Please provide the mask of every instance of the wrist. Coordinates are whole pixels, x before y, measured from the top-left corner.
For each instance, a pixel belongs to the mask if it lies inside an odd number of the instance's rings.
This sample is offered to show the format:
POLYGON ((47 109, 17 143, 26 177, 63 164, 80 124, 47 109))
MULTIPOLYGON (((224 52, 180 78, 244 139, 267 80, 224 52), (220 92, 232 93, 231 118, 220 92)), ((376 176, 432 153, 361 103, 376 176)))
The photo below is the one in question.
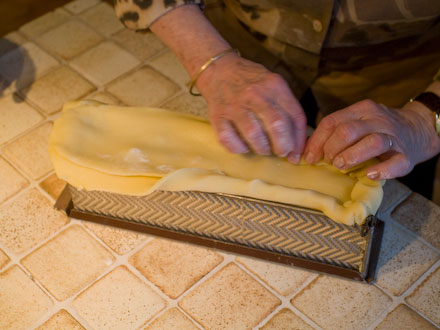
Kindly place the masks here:
POLYGON ((224 75, 228 75, 228 73, 237 64, 240 59, 239 54, 235 52, 231 52, 213 62, 200 74, 197 80, 195 85, 199 91, 203 94, 208 94, 217 85, 218 87, 218 82, 222 80, 224 75))
POLYGON ((426 148, 430 149, 429 153, 431 157, 439 153, 440 153, 440 137, 437 132, 436 127, 436 116, 434 112, 425 105, 417 101, 409 101, 401 110, 410 123, 420 134, 424 133, 429 138, 429 142, 427 142, 426 148))
POLYGON ((215 29, 196 5, 184 5, 173 10, 164 15, 151 25, 151 30, 176 54, 187 70, 192 78, 204 63, 213 56, 231 47, 215 29))

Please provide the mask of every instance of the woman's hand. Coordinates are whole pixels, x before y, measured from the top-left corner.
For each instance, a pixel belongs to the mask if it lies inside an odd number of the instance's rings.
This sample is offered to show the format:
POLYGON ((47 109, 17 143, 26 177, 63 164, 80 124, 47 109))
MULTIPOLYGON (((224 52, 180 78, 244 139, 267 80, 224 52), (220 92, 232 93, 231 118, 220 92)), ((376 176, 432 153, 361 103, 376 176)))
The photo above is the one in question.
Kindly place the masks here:
POLYGON ((301 106, 290 90, 283 78, 277 74, 270 72, 263 66, 240 57, 232 53, 227 55, 210 65, 206 71, 201 74, 197 82, 197 87, 205 98, 208 104, 210 119, 221 143, 233 153, 245 153, 251 149, 258 154, 263 155, 275 154, 281 157, 287 156, 291 162, 297 163, 303 150, 306 137, 306 118, 301 106))
MULTIPOLYGON (((230 53, 214 62, 199 76, 196 85, 208 103, 211 122, 221 143, 234 153, 244 153, 251 149, 260 154, 265 155, 273 153, 279 156, 287 156, 290 161, 297 162, 304 147, 306 135, 306 118, 300 105, 291 92, 286 82, 278 75, 270 72, 262 66, 242 58, 235 54, 230 53)), ((162 16, 151 25, 151 29, 164 43, 170 47, 183 63, 191 77, 195 75, 203 64, 210 58, 232 47, 221 37, 196 5, 185 5, 177 8, 162 16)))
POLYGON ((398 110, 385 107, 370 100, 365 100, 329 115, 322 120, 313 134, 307 142, 305 150, 306 161, 313 164, 322 158, 336 167, 342 169, 347 169, 374 157, 378 157, 381 162, 367 169, 367 176, 372 179, 389 179, 403 176, 409 173, 415 165, 436 155, 440 149, 440 140, 435 131, 432 113, 421 104, 415 102, 409 103, 402 109, 398 110))

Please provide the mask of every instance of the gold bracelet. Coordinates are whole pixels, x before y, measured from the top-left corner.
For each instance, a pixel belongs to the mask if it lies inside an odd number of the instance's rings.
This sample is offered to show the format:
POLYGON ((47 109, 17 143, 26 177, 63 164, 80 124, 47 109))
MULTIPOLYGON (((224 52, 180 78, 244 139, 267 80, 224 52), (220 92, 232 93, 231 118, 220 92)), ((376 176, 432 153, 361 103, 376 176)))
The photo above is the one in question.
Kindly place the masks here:
POLYGON ((238 54, 240 56, 239 50, 235 49, 228 49, 210 58, 207 62, 202 65, 191 81, 190 86, 189 93, 194 96, 201 96, 201 94, 193 92, 193 89, 197 81, 197 80, 201 74, 203 72, 214 62, 221 58, 229 53, 234 52, 238 54))

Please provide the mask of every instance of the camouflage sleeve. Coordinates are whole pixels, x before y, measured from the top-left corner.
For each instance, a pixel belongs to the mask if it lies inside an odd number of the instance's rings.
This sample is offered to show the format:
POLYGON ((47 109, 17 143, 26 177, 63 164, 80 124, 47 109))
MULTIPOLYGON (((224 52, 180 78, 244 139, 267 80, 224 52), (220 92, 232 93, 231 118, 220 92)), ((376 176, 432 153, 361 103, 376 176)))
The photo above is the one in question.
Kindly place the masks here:
POLYGON ((145 30, 158 18, 168 12, 182 5, 189 4, 196 4, 203 8, 203 0, 115 0, 115 10, 118 17, 123 24, 130 29, 137 30, 145 30))

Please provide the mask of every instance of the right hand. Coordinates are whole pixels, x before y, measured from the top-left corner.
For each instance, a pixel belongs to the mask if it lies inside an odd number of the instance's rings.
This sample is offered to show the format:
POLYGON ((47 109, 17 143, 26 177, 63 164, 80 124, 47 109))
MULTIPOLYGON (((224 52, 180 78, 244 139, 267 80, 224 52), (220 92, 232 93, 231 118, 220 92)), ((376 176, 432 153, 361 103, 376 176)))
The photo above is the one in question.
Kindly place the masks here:
POLYGON ((280 75, 270 72, 263 66, 245 59, 232 53, 226 55, 209 66, 200 76, 197 82, 198 89, 207 101, 210 120, 221 143, 230 151, 234 153, 245 153, 252 149, 256 154, 267 155, 273 153, 281 157, 287 157, 290 162, 297 163, 304 148, 306 137, 306 117, 301 106, 290 90, 288 85, 280 75))

